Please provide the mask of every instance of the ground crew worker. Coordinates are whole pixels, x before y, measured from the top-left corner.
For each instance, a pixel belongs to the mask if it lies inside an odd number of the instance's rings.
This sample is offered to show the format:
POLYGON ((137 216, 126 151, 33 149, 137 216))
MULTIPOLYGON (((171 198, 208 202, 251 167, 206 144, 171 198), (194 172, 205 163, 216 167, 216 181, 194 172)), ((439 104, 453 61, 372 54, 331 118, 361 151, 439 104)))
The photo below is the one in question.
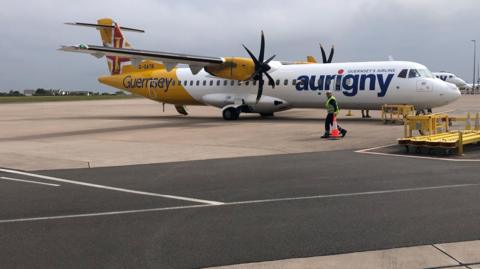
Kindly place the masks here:
POLYGON ((369 114, 369 110, 361 110, 362 118, 371 118, 371 116, 369 114), (366 111, 366 116, 364 112, 364 111, 366 111))
MULTIPOLYGON (((327 110, 327 116, 325 122, 325 132, 323 136, 320 138, 329 138, 330 136, 330 127, 333 123, 334 116, 339 112, 339 108, 335 98, 330 91, 326 91, 327 100, 325 106, 327 110)), ((343 138, 346 134, 347 132, 348 131, 342 128, 341 128, 337 123, 337 127, 343 138)))

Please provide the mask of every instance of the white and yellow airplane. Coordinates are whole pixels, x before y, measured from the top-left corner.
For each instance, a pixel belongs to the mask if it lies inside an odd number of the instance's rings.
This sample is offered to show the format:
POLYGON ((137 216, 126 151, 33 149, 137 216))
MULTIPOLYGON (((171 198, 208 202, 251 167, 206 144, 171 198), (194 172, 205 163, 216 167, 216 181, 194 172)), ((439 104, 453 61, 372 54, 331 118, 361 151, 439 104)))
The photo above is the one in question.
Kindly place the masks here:
POLYGON ((92 27, 99 30, 104 46, 89 45, 63 46, 59 50, 74 52, 88 53, 98 58, 106 56, 111 75, 97 78, 102 83, 123 90, 138 94, 159 102, 173 104, 179 113, 186 114, 184 105, 208 105, 222 108, 224 120, 235 120, 239 118, 240 113, 258 113, 263 116, 270 116, 276 112, 294 108, 323 108, 326 98, 323 93, 328 90, 333 92, 342 108, 349 109, 380 109, 383 104, 412 104, 418 109, 429 109, 447 104, 459 98, 460 94, 458 87, 435 78, 426 67, 418 63, 398 61, 372 62, 355 62, 320 64, 305 62, 296 62, 274 61, 275 55, 265 60, 265 39, 262 31, 259 58, 255 57, 251 51, 244 46, 250 58, 238 57, 210 57, 155 51, 133 49, 121 31, 145 32, 143 30, 121 27, 109 18, 98 20, 97 24, 79 23, 67 23, 76 26, 92 27), (185 64, 189 67, 179 68, 177 64, 185 64), (268 86, 264 87, 264 80, 268 80, 268 86))

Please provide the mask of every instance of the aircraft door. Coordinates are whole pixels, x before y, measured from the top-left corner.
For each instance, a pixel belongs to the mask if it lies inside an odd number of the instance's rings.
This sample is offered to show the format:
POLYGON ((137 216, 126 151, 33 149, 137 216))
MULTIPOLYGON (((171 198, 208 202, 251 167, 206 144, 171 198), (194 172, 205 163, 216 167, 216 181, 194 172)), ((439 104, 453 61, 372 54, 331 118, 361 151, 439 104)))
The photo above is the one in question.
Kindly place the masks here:
POLYGON ((429 92, 433 90, 433 85, 430 81, 423 79, 419 79, 416 83, 416 88, 417 92, 429 92))
POLYGON ((151 99, 157 99, 157 92, 156 87, 152 87, 152 81, 148 81, 147 86, 148 95, 149 95, 151 99))

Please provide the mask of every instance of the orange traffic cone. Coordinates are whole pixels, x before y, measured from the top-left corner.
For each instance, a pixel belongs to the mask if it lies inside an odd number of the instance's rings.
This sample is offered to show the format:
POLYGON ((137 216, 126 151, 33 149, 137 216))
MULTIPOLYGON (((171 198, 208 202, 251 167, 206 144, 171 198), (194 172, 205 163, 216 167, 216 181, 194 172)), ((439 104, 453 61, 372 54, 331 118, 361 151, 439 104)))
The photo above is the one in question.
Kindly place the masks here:
POLYGON ((340 138, 340 133, 338 129, 336 118, 336 116, 333 117, 333 122, 331 128, 330 134, 330 138, 336 139, 340 138))

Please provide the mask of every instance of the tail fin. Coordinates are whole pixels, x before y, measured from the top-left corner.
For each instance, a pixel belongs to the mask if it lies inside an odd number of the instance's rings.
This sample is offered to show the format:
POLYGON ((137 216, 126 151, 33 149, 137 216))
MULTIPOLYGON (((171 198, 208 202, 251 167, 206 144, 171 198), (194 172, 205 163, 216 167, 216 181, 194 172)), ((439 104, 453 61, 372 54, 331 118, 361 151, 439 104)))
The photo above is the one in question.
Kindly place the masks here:
MULTIPOLYGON (((143 33, 145 31, 141 30, 132 28, 122 27, 117 23, 110 18, 102 18, 97 21, 98 24, 82 23, 77 22, 73 23, 66 23, 70 25, 88 27, 96 28, 99 32, 102 40, 103 46, 118 48, 132 48, 130 44, 124 36, 122 30, 125 31, 139 32, 143 33)), ((123 64, 132 60, 130 58, 113 56, 107 56, 107 63, 110 71, 112 75, 118 74, 122 73, 123 64)))
MULTIPOLYGON (((119 24, 115 22, 109 18, 104 18, 97 21, 99 25, 112 26, 114 28, 98 28, 100 33, 103 45, 116 48, 132 48, 130 44, 124 36, 119 24)), ((107 56, 107 63, 110 71, 112 75, 119 74, 122 72, 122 67, 125 62, 130 62, 130 58, 121 57, 113 56, 107 56)))

